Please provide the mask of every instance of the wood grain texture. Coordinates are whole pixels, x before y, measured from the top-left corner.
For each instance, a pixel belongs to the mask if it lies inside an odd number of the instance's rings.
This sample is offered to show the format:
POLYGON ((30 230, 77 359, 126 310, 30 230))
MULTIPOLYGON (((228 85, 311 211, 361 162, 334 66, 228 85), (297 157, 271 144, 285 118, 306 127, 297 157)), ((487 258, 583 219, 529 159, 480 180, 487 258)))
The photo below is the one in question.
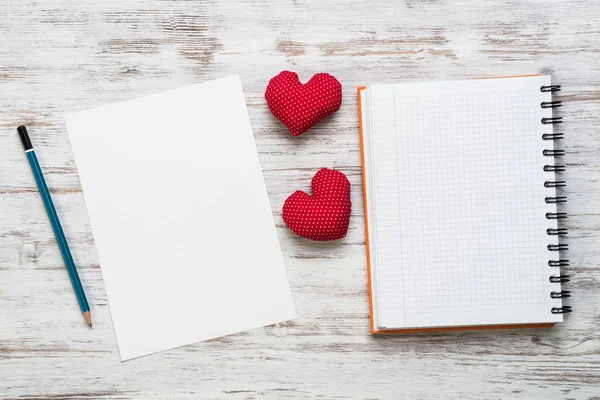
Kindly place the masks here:
POLYGON ((284 1, 149 0, 1 1, 0 11, 0 399, 186 399, 389 398, 600 398, 600 137, 597 126, 600 109, 600 4, 596 1, 529 0, 451 1, 421 0, 360 2, 305 0, 284 1), (366 83, 452 79, 530 73, 548 73, 564 87, 559 96, 565 103, 558 113, 565 117, 568 211, 568 221, 574 314, 566 316, 566 322, 550 330, 416 334, 392 337, 372 337, 369 332, 359 146, 355 86, 366 83), (99 264, 63 117, 66 113, 232 74, 240 73, 299 316, 298 320, 120 363, 99 264), (282 223, 280 209, 285 198, 296 189, 307 189, 312 176, 320 167, 339 168, 351 179, 354 206, 348 238, 334 243, 313 243, 295 237, 282 223), (344 84, 344 102, 338 114, 295 140, 271 115, 262 96, 268 79, 283 69, 296 70, 304 81, 317 72, 327 71, 344 84), (94 328, 90 330, 81 318, 58 248, 15 129, 21 123, 29 127, 94 313, 94 328))

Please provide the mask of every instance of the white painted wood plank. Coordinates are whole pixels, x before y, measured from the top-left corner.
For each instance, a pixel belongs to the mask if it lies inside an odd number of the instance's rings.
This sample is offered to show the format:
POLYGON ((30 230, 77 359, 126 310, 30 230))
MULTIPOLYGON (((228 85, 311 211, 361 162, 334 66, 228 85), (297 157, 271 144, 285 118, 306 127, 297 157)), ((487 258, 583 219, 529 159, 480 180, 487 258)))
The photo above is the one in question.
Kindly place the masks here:
POLYGON ((269 398, 592 398, 600 393, 599 287, 600 141, 595 123, 600 112, 599 46, 600 7, 596 1, 427 1, 327 2, 308 0, 290 2, 183 0, 82 1, 48 0, 41 2, 3 0, 0 5, 0 398, 38 399, 269 398), (355 87, 363 83, 456 79, 533 72, 549 73, 564 86, 562 93, 567 171, 568 220, 574 314, 553 330, 455 333, 373 338, 368 332, 365 251, 355 87), (232 74, 241 75, 299 316, 295 323, 268 327, 120 364, 93 239, 63 119, 65 113, 232 74), (350 177, 354 205, 348 237, 336 243, 312 243, 296 237, 283 225, 280 209, 286 197, 296 189, 308 189, 311 177, 321 167, 337 167, 350 177), (295 140, 269 113, 263 95, 268 79, 283 69, 296 70, 304 81, 321 70, 334 74, 344 85, 343 106, 336 115, 295 140), (89 331, 81 319, 63 263, 15 130, 20 123, 29 128, 94 311, 95 327, 89 331))

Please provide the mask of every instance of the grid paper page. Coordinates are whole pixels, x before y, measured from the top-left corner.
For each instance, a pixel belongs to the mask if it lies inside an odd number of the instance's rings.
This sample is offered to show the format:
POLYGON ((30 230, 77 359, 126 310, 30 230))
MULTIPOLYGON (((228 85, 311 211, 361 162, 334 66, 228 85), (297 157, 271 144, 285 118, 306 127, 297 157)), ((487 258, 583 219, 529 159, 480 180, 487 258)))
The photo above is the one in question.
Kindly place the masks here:
POLYGON ((545 212, 556 212, 556 205, 545 203, 544 197, 555 195, 555 190, 543 187, 544 180, 554 180, 554 174, 542 171, 544 165, 554 161, 541 153, 553 144, 542 140, 541 135, 552 130, 552 126, 542 125, 541 118, 552 116, 551 109, 541 109, 540 102, 552 100, 550 94, 540 92, 540 86, 550 84, 550 77, 518 78, 371 86, 367 90, 369 144, 368 187, 372 216, 372 258, 375 266, 373 276, 377 293, 376 324, 381 328, 477 325, 562 321, 561 315, 550 314, 550 308, 561 305, 559 300, 549 298, 551 291, 561 288, 547 279, 554 272, 547 264, 552 255, 545 246, 550 243, 557 243, 557 239, 546 235, 546 228, 556 228, 556 221, 545 220, 545 212))

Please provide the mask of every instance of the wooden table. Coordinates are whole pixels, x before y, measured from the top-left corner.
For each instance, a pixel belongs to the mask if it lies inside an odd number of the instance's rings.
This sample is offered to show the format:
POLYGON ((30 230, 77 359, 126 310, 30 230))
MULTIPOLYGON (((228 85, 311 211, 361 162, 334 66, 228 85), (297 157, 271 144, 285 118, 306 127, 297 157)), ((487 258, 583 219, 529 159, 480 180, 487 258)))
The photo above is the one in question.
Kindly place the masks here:
POLYGON ((119 399, 390 398, 593 398, 600 395, 600 133, 600 4, 596 1, 445 1, 421 0, 362 2, 303 0, 281 2, 249 1, 51 0, 38 2, 5 0, 0 2, 0 397, 8 399, 119 399), (369 334, 359 143, 356 110, 356 86, 365 83, 457 79, 535 72, 549 74, 564 87, 562 92, 568 189, 568 223, 574 312, 561 325, 549 330, 423 334, 378 338, 369 334), (298 320, 120 363, 100 267, 62 114, 232 74, 241 76, 298 313, 298 320), (296 189, 308 189, 311 176, 321 167, 336 167, 351 179, 353 208, 349 237, 333 243, 314 243, 295 237, 283 224, 280 209, 285 198, 296 189), (344 85, 344 103, 337 115, 295 140, 268 111, 263 95, 268 79, 284 69, 296 70, 304 81, 320 70, 334 74, 344 85), (57 245, 15 129, 20 124, 28 125, 91 304, 96 324, 90 331, 81 317, 57 245))

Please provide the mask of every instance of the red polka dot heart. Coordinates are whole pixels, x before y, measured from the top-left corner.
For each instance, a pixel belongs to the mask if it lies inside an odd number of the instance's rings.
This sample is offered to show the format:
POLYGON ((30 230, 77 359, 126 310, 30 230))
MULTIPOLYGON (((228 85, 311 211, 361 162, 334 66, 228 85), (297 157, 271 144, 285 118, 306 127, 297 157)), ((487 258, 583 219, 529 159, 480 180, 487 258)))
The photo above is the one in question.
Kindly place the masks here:
POLYGON ((283 71, 269 81, 265 94, 265 98, 269 108, 275 117, 285 125, 295 137, 305 132, 322 120, 339 110, 342 102, 342 85, 335 77, 326 73, 317 73, 305 84, 301 83, 296 72, 283 71))
POLYGON ((342 172, 325 168, 321 168, 312 179, 312 196, 302 191, 297 191, 288 197, 283 206, 283 220, 294 233, 305 238, 317 241, 327 241, 339 239, 345 237, 348 230, 351 211, 350 182, 342 172))

